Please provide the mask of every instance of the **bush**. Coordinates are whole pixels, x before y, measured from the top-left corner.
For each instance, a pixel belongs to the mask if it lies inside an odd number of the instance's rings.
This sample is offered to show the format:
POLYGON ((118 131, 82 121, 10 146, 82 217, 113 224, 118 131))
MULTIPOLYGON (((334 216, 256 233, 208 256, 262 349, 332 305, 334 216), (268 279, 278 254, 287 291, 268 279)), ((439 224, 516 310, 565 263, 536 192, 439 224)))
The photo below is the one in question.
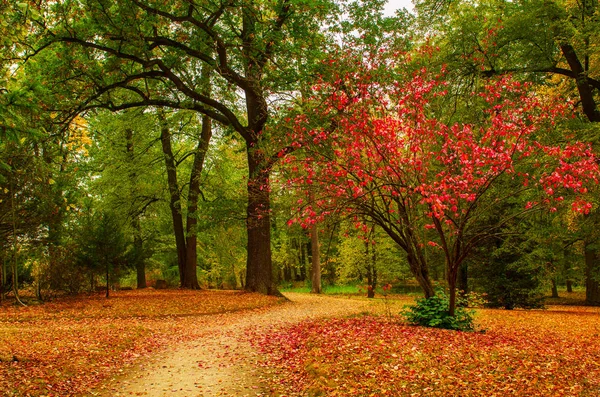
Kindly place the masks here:
POLYGON ((473 319, 474 311, 458 306, 456 307, 454 316, 449 316, 449 297, 442 291, 438 291, 435 295, 429 298, 425 298, 417 299, 416 305, 406 307, 410 309, 400 314, 411 324, 429 327, 466 331, 474 331, 474 326, 473 319))
POLYGON ((40 273, 39 284, 43 294, 51 297, 54 292, 62 292, 70 294, 76 294, 86 289, 92 289, 90 281, 92 275, 87 270, 78 263, 76 255, 72 254, 79 248, 72 243, 64 246, 54 246, 49 248, 49 254, 47 260, 43 261, 40 268, 40 273))

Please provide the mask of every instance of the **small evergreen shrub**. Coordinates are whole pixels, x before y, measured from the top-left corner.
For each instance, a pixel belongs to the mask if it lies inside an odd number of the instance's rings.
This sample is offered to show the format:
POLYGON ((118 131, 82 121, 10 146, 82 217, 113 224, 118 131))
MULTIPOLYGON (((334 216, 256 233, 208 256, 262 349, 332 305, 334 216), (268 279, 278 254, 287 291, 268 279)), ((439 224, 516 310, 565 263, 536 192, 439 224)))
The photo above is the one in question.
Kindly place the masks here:
POLYGON ((474 326, 473 319, 474 311, 457 305, 454 316, 449 316, 449 297, 442 291, 438 291, 435 295, 429 298, 419 298, 414 306, 407 306, 408 310, 403 311, 401 314, 408 322, 415 325, 438 328, 463 331, 474 331, 474 326))

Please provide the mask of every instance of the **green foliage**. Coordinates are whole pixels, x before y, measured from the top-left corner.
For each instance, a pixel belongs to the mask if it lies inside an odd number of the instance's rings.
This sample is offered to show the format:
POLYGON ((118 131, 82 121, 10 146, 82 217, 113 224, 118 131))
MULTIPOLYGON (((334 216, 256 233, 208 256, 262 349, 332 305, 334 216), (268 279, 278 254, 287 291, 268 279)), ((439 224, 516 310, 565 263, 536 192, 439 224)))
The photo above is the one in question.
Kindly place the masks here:
MULTIPOLYGON (((337 276, 336 283, 343 284, 348 284, 366 282, 365 277, 369 266, 372 262, 372 252, 367 253, 364 239, 359 237, 357 231, 351 229, 352 225, 341 226, 340 241, 338 248, 337 263, 337 276), (345 233, 345 229, 350 229, 345 233)), ((375 234, 371 237, 376 243, 369 247, 370 251, 375 250, 376 260, 376 268, 378 283, 381 285, 389 283, 393 283, 397 280, 404 280, 412 278, 405 256, 395 243, 378 227, 375 234)))
POLYGON ((108 271, 112 276, 122 270, 125 265, 125 256, 127 249, 127 245, 123 231, 122 226, 113 213, 107 212, 102 212, 88 216, 82 225, 77 242, 79 246, 78 253, 78 261, 82 269, 85 269, 92 274, 105 275, 108 271))
MULTIPOLYGON (((324 284, 322 287, 322 293, 326 295, 365 295, 365 287, 354 283, 350 284, 330 285, 324 284)), ((310 293, 311 289, 310 280, 308 280, 304 283, 294 283, 290 282, 282 284, 279 288, 281 292, 306 293, 310 293)))
POLYGON ((520 262, 514 262, 510 263, 500 263, 496 266, 490 266, 489 275, 481 280, 488 295, 487 307, 502 307, 509 310, 520 307, 526 309, 542 308, 544 296, 540 279, 540 271, 539 267, 528 265, 523 266, 520 262))
POLYGON ((481 275, 480 282, 484 290, 488 295, 488 307, 503 307, 510 310, 518 307, 528 309, 543 307, 544 287, 545 276, 548 269, 546 265, 551 263, 552 257, 547 246, 538 245, 532 238, 526 240, 511 238, 504 241, 501 246, 492 251, 486 264, 480 269, 481 275))
POLYGON ((410 323, 416 325, 437 328, 464 331, 474 331, 473 317, 474 311, 459 306, 456 308, 454 316, 450 316, 448 309, 449 305, 449 297, 442 291, 438 291, 435 295, 429 298, 419 298, 414 306, 407 306, 408 310, 400 314, 410 323))

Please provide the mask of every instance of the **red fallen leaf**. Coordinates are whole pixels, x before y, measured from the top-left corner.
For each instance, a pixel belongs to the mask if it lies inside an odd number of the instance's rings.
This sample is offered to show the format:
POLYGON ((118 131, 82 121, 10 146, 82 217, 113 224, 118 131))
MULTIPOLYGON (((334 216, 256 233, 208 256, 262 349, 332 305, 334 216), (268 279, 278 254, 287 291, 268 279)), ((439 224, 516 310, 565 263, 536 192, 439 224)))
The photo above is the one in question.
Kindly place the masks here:
POLYGON ((106 307, 106 299, 95 295, 61 299, 39 306, 22 308, 3 306, 0 312, 0 358, 16 356, 19 362, 0 361, 0 394, 8 396, 73 396, 80 395, 118 371, 124 366, 171 343, 191 339, 201 335, 207 320, 207 315, 256 309, 275 304, 276 298, 241 292, 215 291, 171 291, 142 290, 117 292, 110 298, 110 307, 106 307))
POLYGON ((308 395, 322 393, 329 396, 376 396, 399 395, 438 396, 526 395, 531 396, 558 396, 595 395, 600 387, 600 342, 597 337, 600 326, 592 308, 558 307, 543 312, 505 311, 481 310, 479 322, 487 329, 486 333, 468 333, 413 327, 372 317, 303 322, 297 325, 278 329, 255 340, 255 344, 266 356, 265 362, 276 369, 274 384, 280 385, 276 391, 293 395, 308 395))

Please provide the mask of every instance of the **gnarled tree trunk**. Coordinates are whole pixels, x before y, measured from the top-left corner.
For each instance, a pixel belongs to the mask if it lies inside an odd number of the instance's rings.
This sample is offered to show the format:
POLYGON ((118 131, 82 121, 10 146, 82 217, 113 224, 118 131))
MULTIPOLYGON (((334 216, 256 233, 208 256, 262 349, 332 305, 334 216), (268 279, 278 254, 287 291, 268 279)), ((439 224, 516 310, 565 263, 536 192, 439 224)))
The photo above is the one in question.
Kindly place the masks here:
POLYGON ((246 285, 247 290, 260 293, 280 295, 273 283, 271 251, 270 220, 269 170, 263 169, 264 159, 260 152, 251 146, 247 148, 248 157, 249 179, 247 187, 248 191, 247 217, 246 221, 248 240, 247 254, 246 285))

